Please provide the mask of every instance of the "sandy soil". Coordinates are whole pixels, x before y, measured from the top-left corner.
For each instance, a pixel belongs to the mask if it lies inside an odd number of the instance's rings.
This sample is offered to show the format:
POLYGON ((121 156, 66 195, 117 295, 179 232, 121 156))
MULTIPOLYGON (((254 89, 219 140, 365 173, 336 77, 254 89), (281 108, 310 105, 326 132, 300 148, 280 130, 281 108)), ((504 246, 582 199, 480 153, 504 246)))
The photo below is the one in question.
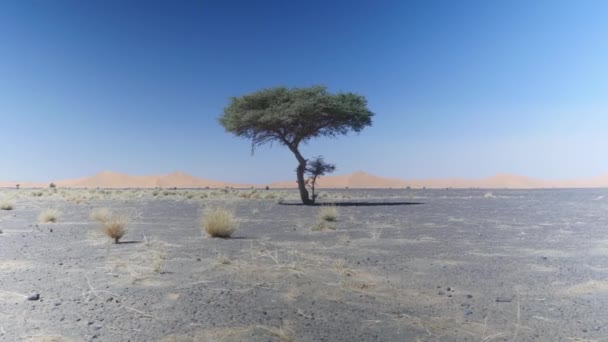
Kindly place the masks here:
POLYGON ((469 190, 354 190, 325 193, 323 201, 415 202, 419 205, 339 206, 337 222, 327 223, 330 229, 313 230, 320 208, 276 203, 295 202, 296 193, 216 191, 88 190, 29 191, 0 190, 0 198, 12 198, 14 210, 0 210, 0 341, 606 341, 608 328, 608 190, 473 191, 469 190), (213 239, 202 235, 198 224, 205 207, 223 206, 233 209, 241 224, 233 239, 213 239), (113 244, 99 232, 99 226, 89 218, 90 210, 103 207, 129 214, 130 220, 123 244, 113 244), (57 208, 61 213, 57 223, 38 224, 38 214, 46 208, 57 208), (40 293, 40 300, 26 300, 31 293, 40 293))

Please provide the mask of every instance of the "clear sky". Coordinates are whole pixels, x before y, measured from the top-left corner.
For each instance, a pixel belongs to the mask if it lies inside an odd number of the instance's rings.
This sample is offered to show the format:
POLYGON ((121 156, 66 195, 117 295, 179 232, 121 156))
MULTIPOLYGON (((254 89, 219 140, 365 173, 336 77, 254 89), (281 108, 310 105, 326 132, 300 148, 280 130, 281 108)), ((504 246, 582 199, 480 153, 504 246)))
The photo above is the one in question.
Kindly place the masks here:
POLYGON ((608 172, 608 0, 571 1, 543 0, 481 1, 279 1, 136 1, 110 0, 88 1, 0 0, 0 180, 41 181, 88 176, 103 170, 140 174, 160 174, 178 170, 202 177, 229 181, 262 182, 293 179, 296 160, 280 145, 259 149, 252 158, 249 143, 226 133, 216 120, 230 97, 272 86, 327 85, 331 91, 352 91, 365 95, 376 115, 373 126, 358 134, 332 140, 320 139, 303 148, 308 157, 320 154, 338 166, 337 174, 363 170, 382 176, 408 178, 445 177, 485 177, 501 172, 551 179, 587 177, 608 172))

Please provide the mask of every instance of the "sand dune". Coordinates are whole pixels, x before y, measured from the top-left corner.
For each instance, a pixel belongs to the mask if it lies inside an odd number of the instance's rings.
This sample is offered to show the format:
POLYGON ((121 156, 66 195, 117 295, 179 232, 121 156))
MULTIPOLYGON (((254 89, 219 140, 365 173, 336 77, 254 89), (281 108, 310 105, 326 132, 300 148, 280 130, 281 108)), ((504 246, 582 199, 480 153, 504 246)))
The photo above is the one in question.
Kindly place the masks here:
POLYGON ((71 188, 154 188, 158 187, 167 188, 173 187, 182 188, 206 188, 204 187, 217 188, 231 187, 238 188, 248 188, 252 186, 251 184, 234 183, 210 180, 196 177, 180 172, 175 172, 167 175, 145 176, 137 176, 108 171, 107 170, 90 177, 71 180, 56 181, 57 186, 71 188))
MULTIPOLYGON (((382 177, 359 171, 351 174, 331 176, 326 176, 319 179, 319 188, 404 188, 408 187, 417 188, 498 188, 526 189, 543 188, 597 188, 608 187, 608 174, 586 179, 549 181, 508 174, 498 174, 489 178, 475 179, 456 178, 446 179, 420 179, 410 180, 382 177)), ((84 178, 55 181, 58 187, 75 188, 169 188, 173 187, 182 188, 221 188, 228 187, 239 188, 262 187, 266 185, 227 182, 204 179, 181 172, 176 172, 165 175, 139 176, 107 171, 103 171, 93 176, 84 178)), ((23 188, 35 188, 48 187, 48 183, 24 182, 9 181, 11 182, 0 182, 0 187, 15 187, 18 183, 23 188)), ((270 188, 297 188, 296 180, 275 182, 270 184, 270 188)))
MULTIPOLYGON (((551 188, 597 188, 608 187, 608 174, 588 179, 548 181, 521 176, 508 174, 498 174, 491 177, 480 179, 467 179, 463 178, 441 179, 421 179, 409 180, 380 177, 359 171, 352 174, 333 176, 326 176, 320 179, 318 183, 320 188, 403 188, 407 187, 418 188, 499 188, 522 189, 551 188)), ((295 188, 297 185, 295 181, 274 182, 269 187, 276 188, 295 188)))

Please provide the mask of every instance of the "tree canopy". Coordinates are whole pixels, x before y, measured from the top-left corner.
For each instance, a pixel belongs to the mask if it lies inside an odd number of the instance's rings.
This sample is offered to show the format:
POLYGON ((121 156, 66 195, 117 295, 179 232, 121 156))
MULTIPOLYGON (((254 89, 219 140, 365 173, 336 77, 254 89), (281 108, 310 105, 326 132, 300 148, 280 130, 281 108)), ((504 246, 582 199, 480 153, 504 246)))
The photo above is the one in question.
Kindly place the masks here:
POLYGON ((352 93, 340 93, 330 94, 324 86, 314 86, 307 88, 296 88, 278 87, 265 89, 239 97, 232 97, 228 106, 224 109, 224 113, 220 118, 220 122, 226 130, 240 137, 250 139, 253 147, 262 145, 268 142, 277 141, 289 146, 297 146, 301 143, 306 143, 309 139, 320 136, 327 136, 331 137, 346 134, 350 131, 359 132, 365 127, 371 125, 371 120, 374 114, 368 109, 365 97, 352 93))

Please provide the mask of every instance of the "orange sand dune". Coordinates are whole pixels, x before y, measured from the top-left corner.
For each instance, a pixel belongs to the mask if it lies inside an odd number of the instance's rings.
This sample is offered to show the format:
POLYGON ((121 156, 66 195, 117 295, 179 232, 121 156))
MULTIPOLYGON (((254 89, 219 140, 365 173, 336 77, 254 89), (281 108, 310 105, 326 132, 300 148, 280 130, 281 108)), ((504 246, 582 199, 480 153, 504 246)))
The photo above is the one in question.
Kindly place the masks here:
POLYGON ((253 186, 249 184, 231 183, 204 179, 196 177, 180 172, 175 172, 167 175, 151 176, 136 176, 109 171, 104 171, 100 173, 90 177, 71 180, 64 180, 56 182, 57 186, 71 188, 153 188, 160 187, 167 188, 171 187, 184 188, 206 188, 204 187, 217 188, 231 187, 238 188, 247 188, 253 186))
MULTIPOLYGON (((351 174, 331 176, 326 176, 319 179, 318 188, 404 188, 408 187, 417 188, 498 188, 526 189, 543 188, 595 188, 608 187, 608 174, 586 179, 549 181, 508 174, 498 174, 491 177, 480 179, 466 179, 462 178, 444 179, 421 179, 409 180, 381 177, 359 171, 351 174)), ((200 178, 180 172, 175 172, 167 175, 145 176, 137 176, 108 171, 104 171, 93 176, 76 179, 56 181, 57 186, 71 188, 152 188, 160 187, 167 188, 173 187, 182 188, 221 188, 228 187, 239 188, 262 187, 263 185, 224 182, 200 178)), ((35 188, 48 187, 48 183, 22 182, 11 181, 13 182, 0 182, 0 187, 13 187, 20 183, 22 188, 35 188)), ((297 188, 296 180, 270 183, 270 188, 297 188)))
MULTIPOLYGON (((407 187, 418 188, 499 188, 522 189, 551 188, 597 188, 608 187, 608 174, 601 176, 588 179, 573 180, 549 181, 541 180, 522 176, 506 174, 498 174, 491 177, 480 179, 466 179, 462 178, 444 179, 424 179, 408 180, 380 177, 359 171, 348 175, 328 176, 322 177, 318 182, 318 188, 403 188, 407 187)), ((284 181, 272 183, 269 187, 276 188, 296 188, 298 184, 294 181, 284 181)))

